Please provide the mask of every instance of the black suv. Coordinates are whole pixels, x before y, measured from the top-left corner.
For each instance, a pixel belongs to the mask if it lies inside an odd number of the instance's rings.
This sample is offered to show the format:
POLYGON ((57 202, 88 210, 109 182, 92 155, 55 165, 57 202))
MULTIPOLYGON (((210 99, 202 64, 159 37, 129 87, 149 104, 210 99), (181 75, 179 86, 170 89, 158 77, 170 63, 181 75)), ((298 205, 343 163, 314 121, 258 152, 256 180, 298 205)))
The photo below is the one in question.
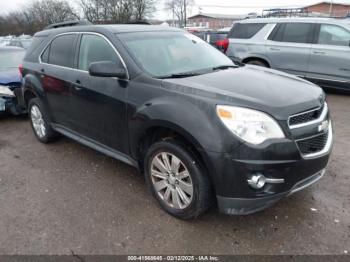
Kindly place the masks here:
POLYGON ((332 146, 332 127, 324 93, 318 86, 296 77, 269 69, 248 65, 236 65, 221 52, 193 35, 178 29, 145 25, 84 25, 45 30, 36 34, 24 60, 23 69, 23 93, 35 136, 43 143, 51 142, 62 134, 96 150, 136 167, 142 172, 154 196, 167 212, 182 219, 195 218, 217 201, 219 210, 227 214, 250 214, 270 206, 277 201, 314 183, 324 175, 332 146))

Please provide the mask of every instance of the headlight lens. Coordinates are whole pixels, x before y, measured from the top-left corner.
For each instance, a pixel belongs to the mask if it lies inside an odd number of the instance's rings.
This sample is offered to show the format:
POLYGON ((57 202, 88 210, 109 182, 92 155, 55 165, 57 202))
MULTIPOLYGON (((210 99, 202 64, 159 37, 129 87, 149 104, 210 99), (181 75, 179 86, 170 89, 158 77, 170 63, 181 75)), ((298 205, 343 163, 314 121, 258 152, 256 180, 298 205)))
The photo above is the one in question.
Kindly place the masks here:
POLYGON ((217 115, 229 130, 231 130, 234 134, 242 139, 247 142, 255 145, 259 145, 269 139, 285 138, 284 134, 279 125, 275 120, 268 115, 262 112, 250 109, 245 108, 228 106, 218 105, 217 108, 217 115))

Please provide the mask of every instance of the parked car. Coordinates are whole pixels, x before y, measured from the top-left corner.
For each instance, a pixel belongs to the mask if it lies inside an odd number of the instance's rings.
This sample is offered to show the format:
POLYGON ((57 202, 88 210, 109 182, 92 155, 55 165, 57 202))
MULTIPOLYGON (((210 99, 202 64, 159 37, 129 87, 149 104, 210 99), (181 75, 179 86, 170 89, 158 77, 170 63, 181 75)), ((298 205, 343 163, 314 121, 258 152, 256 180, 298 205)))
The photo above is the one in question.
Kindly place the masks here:
POLYGON ((22 93, 21 88, 21 78, 19 70, 19 67, 22 62, 23 58, 25 54, 25 50, 21 48, 13 47, 0 47, 0 114, 9 113, 15 114, 15 115, 23 113, 23 109, 20 104, 18 99, 20 98, 22 93))
POLYGON ((10 40, 10 42, 6 45, 9 46, 14 46, 22 48, 27 49, 30 47, 32 40, 33 39, 22 39, 17 38, 10 40))
POLYGON ((320 18, 276 18, 268 19, 265 18, 261 19, 252 19, 240 21, 234 25, 229 35, 229 46, 227 51, 227 55, 232 58, 250 64, 273 68, 305 78, 322 86, 346 90, 350 90, 350 24, 348 20, 320 18))
POLYGON ((229 32, 230 31, 213 31, 210 30, 206 31, 197 31, 191 32, 195 35, 208 43, 213 46, 219 49, 220 50, 224 50, 223 43, 227 41, 228 43, 227 36, 229 32))
POLYGON ((143 25, 101 25, 64 27, 37 33, 23 63, 23 92, 34 134, 40 142, 47 143, 54 141, 61 134, 133 166, 143 172, 150 189, 162 208, 172 215, 184 219, 194 218, 206 211, 216 201, 220 210, 227 214, 248 214, 267 208, 277 201, 318 181, 325 173, 331 150, 333 137, 331 120, 324 93, 318 86, 294 76, 273 70, 255 66, 237 66, 225 55, 190 33, 170 27, 143 25))

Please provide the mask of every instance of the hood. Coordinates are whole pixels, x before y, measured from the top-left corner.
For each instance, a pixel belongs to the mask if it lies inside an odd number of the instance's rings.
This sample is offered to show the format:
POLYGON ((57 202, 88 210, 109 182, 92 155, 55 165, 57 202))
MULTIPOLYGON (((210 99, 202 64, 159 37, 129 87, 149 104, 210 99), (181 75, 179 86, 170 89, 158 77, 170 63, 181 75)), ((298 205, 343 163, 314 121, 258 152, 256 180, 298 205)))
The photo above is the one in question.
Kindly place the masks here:
POLYGON ((17 68, 10 68, 12 69, 0 70, 0 84, 2 85, 6 85, 10 84, 19 85, 21 82, 21 78, 19 72, 17 68))
POLYGON ((293 114, 299 113, 323 105, 325 97, 321 88, 307 81, 297 77, 274 70, 255 66, 246 66, 242 67, 229 69, 192 77, 177 79, 167 79, 163 81, 163 86, 170 89, 182 87, 181 91, 191 95, 203 96, 211 99, 216 103, 221 103, 225 105, 233 105, 246 107, 256 109, 271 114, 278 119, 284 120, 293 114))

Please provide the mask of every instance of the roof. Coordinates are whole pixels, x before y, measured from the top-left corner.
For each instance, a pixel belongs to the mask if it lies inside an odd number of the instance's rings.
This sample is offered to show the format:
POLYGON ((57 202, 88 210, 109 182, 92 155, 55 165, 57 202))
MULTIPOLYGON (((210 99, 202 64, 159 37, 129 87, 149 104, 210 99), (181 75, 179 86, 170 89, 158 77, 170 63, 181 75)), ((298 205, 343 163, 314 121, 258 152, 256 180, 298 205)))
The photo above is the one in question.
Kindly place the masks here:
POLYGON ((50 29, 39 32, 34 35, 37 36, 45 36, 49 35, 54 32, 56 33, 75 32, 95 32, 93 31, 99 32, 108 31, 112 33, 120 33, 143 32, 150 32, 165 31, 169 31, 178 32, 183 30, 177 28, 166 26, 149 25, 131 24, 113 24, 107 25, 95 25, 77 26, 63 27, 55 29, 50 29))
POLYGON ((319 2, 305 6, 302 7, 305 8, 311 7, 316 5, 325 4, 341 5, 348 6, 350 7, 350 3, 349 2, 333 1, 321 1, 319 2))
POLYGON ((240 21, 240 23, 275 23, 292 22, 311 23, 320 23, 325 22, 333 24, 349 24, 349 20, 348 19, 344 19, 324 18, 302 17, 297 17, 295 18, 262 18, 248 19, 240 21))
POLYGON ((199 17, 205 17, 219 19, 230 19, 237 20, 246 18, 246 15, 242 15, 224 14, 220 14, 204 13, 200 13, 198 14, 187 18, 189 19, 193 19, 199 17))

